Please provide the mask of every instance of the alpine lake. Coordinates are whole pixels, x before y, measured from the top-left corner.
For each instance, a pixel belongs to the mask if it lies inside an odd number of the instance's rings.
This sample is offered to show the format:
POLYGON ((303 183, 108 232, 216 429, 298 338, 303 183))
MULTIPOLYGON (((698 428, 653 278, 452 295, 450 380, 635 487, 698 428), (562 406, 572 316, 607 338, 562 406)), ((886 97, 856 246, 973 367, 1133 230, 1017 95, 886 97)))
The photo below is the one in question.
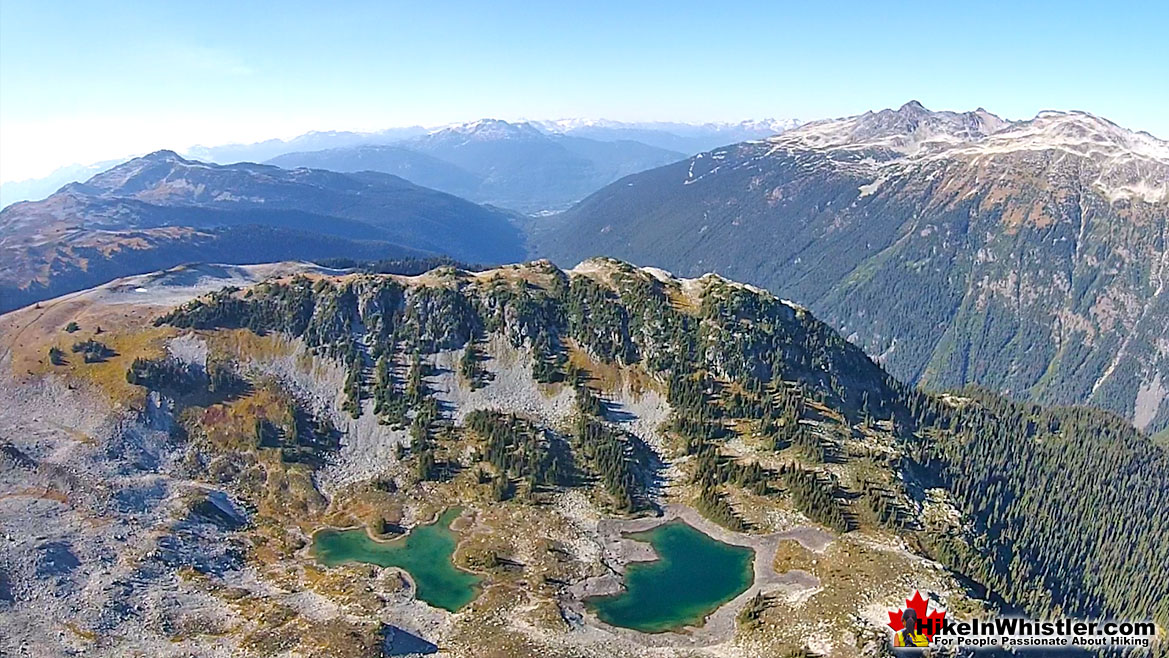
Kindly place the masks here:
POLYGON ((710 613, 747 590, 753 582, 753 563, 754 551, 750 548, 720 542, 680 520, 675 520, 646 531, 624 535, 630 539, 649 543, 658 555, 657 560, 633 563, 627 566, 624 580, 625 590, 614 595, 590 598, 585 603, 605 623, 649 633, 666 632, 688 625, 700 625, 710 613))
POLYGON ((407 535, 387 541, 372 539, 364 528, 342 530, 326 529, 314 533, 312 551, 317 560, 327 566, 356 562, 400 568, 407 572, 415 583, 417 598, 433 606, 454 612, 472 601, 477 595, 482 577, 455 567, 451 560, 459 538, 449 527, 462 511, 458 508, 449 508, 435 522, 412 529, 407 535))
MULTIPOLYGON (((624 535, 630 539, 651 544, 659 559, 627 565, 624 581, 625 588, 620 593, 586 599, 585 604, 600 620, 611 625, 649 633, 673 631, 688 625, 700 625, 710 613, 747 590, 753 582, 753 549, 718 541, 680 520, 675 520, 645 531, 624 535)), ((451 560, 459 538, 449 527, 462 510, 450 507, 433 523, 416 527, 405 536, 386 541, 373 539, 365 529, 323 529, 314 534, 312 553, 318 561, 327 566, 357 562, 404 569, 415 583, 417 598, 436 607, 456 612, 477 597, 482 577, 455 567, 451 560)))

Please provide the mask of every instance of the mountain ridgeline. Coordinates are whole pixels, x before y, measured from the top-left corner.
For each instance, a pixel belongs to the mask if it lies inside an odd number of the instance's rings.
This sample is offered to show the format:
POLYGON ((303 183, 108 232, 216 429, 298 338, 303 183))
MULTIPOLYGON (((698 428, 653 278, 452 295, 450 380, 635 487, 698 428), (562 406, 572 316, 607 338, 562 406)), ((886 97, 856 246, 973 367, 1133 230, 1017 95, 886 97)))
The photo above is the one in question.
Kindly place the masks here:
POLYGON ((1165 283, 1169 268, 1169 143, 1082 112, 1045 112, 1028 121, 1008 122, 986 112, 932 112, 914 102, 897 109, 810 123, 777 136, 721 148, 627 178, 600 191, 534 232, 535 253, 568 265, 598 253, 658 266, 689 276, 711 271, 761 286, 805 304, 904 380, 940 390, 975 383, 1021 398, 1052 404, 1088 403, 1112 410, 1153 432, 1169 427, 1169 310, 1165 283))
POLYGON ((742 488, 768 500, 789 497, 804 514, 839 533, 856 528, 861 508, 916 547, 1009 602, 1034 613, 1169 619, 1169 526, 1161 522, 1169 505, 1169 455, 1122 419, 1103 411, 1015 404, 981 389, 934 396, 901 384, 810 312, 765 292, 711 275, 689 280, 611 260, 590 260, 567 273, 545 262, 472 274, 448 267, 411 279, 370 274, 276 279, 245 290, 229 288, 161 315, 155 324, 205 332, 236 328, 295 337, 317 353, 344 364, 346 408, 353 417, 372 412, 385 424, 411 425, 419 478, 432 480, 467 467, 437 459, 432 437, 441 435, 442 413, 425 391, 426 360, 440 351, 463 350, 458 368, 472 386, 483 375, 478 346, 495 336, 531 353, 531 376, 545 385, 573 386, 581 416, 569 440, 514 415, 476 412, 466 418, 471 430, 489 440, 483 458, 511 479, 497 481, 497 499, 509 498, 516 479, 530 492, 579 484, 582 472, 601 482, 614 510, 626 513, 652 506, 652 450, 604 421, 605 407, 569 355, 578 350, 601 362, 641 369, 661 385, 673 410, 669 430, 700 494, 695 508, 725 526, 745 530, 742 514, 722 492, 724 487, 742 488), (729 447, 746 426, 756 428, 777 451, 792 448, 823 468, 785 464, 773 472, 729 447), (895 441, 890 451, 809 434, 804 423, 838 415, 846 426, 887 428, 895 441), (942 526, 922 522, 918 509, 929 491, 941 489, 953 501, 958 521, 942 526), (854 462, 897 474, 886 484, 845 485, 830 465, 854 462))
POLYGON ((477 201, 528 213, 564 209, 600 188, 624 176, 680 160, 686 155, 626 139, 601 140, 544 131, 529 123, 513 123, 489 119, 451 127, 388 145, 360 145, 318 151, 286 153, 268 162, 285 168, 308 167, 344 172, 375 171, 398 175, 415 183, 477 201))
MULTIPOLYGON (((328 169, 336 171, 377 171, 398 175, 414 183, 469 198, 481 187, 489 193, 495 185, 457 166, 419 152, 412 146, 424 140, 417 139, 435 133, 465 131, 475 125, 507 123, 497 120, 484 120, 440 128, 401 127, 372 132, 314 131, 287 140, 273 139, 252 143, 192 147, 182 154, 190 159, 219 164, 249 162, 328 169)), ((563 146, 572 152, 574 145, 592 145, 581 154, 601 171, 623 171, 642 158, 671 154, 670 159, 646 164, 643 169, 727 144, 770 136, 799 125, 798 120, 751 120, 734 123, 691 124, 670 122, 633 123, 604 120, 571 119, 552 121, 515 122, 511 126, 533 125, 549 137, 548 145, 553 152, 559 148, 555 143, 564 137, 563 146), (610 155, 615 159, 604 162, 593 155, 610 155), (621 143, 608 148, 597 143, 621 143)), ((73 165, 60 168, 42 178, 0 183, 0 208, 19 201, 43 199, 70 182, 81 182, 93 175, 131 159, 127 157, 88 165, 73 165)), ((551 204, 531 202, 537 210, 552 207, 565 201, 554 192, 551 204)), ((541 198, 550 192, 537 189, 535 193, 542 196, 520 198, 525 207, 533 198, 541 198)), ((594 176, 599 172, 589 168, 577 173, 594 176)), ((499 153, 506 153, 511 146, 500 143, 499 153)), ((594 190, 611 181, 601 178, 594 190)), ((566 190, 578 183, 563 181, 566 190)), ((577 201, 584 195, 568 199, 577 201)), ((486 203, 489 198, 475 199, 486 203)))
POLYGON ((186 262, 248 263, 337 257, 379 259, 444 255, 471 262, 511 261, 523 256, 522 237, 510 213, 485 207, 384 174, 369 172, 346 174, 316 170, 287 171, 273 166, 246 164, 218 166, 185 159, 167 150, 130 161, 90 178, 86 183, 69 185, 43 201, 15 204, 0 212, 0 312, 95 285, 117 277, 163 269, 186 262))

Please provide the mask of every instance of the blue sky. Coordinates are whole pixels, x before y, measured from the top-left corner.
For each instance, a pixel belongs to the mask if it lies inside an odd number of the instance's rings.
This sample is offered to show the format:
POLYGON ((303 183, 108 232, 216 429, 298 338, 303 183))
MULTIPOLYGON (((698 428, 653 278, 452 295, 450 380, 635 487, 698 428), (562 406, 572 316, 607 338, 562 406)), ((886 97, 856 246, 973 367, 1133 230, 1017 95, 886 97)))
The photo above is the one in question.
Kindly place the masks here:
POLYGON ((679 2, 334 2, 52 2, 0 0, 0 180, 39 176, 59 165, 100 160, 148 150, 292 136, 310 130, 369 130, 409 124, 433 125, 488 116, 508 119, 581 117, 635 120, 736 120, 765 117, 810 119, 852 114, 917 99, 932 109, 986 109, 1009 118, 1029 118, 1041 109, 1082 109, 1169 139, 1169 3, 1054 2, 992 3, 918 2, 679 2))

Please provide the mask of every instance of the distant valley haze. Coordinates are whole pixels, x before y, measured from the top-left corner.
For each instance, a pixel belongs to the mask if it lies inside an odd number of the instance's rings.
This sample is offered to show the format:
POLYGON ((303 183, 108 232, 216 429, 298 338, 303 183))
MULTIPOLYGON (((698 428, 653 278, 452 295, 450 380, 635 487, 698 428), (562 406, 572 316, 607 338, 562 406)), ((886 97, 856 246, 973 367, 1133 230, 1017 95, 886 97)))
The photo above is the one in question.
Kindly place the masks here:
MULTIPOLYGON (((598 119, 521 120, 509 122, 496 119, 483 119, 434 127, 411 126, 370 131, 311 131, 286 139, 273 138, 254 142, 176 147, 165 143, 138 154, 117 153, 100 162, 61 166, 40 177, 0 182, 0 207, 19 201, 42 199, 66 184, 81 181, 112 166, 151 151, 166 149, 180 152, 187 157, 220 164, 270 162, 287 166, 301 166, 356 171, 363 167, 378 170, 378 164, 369 160, 377 152, 383 161, 391 148, 400 153, 419 152, 415 157, 422 158, 448 135, 472 134, 476 140, 497 141, 513 137, 546 138, 546 146, 556 141, 577 155, 589 159, 580 149, 615 151, 595 155, 620 157, 626 151, 633 160, 615 165, 612 174, 632 173, 713 147, 774 134, 800 124, 797 119, 773 119, 694 123, 661 121, 649 122, 627 122, 598 119), (614 144, 606 148, 598 143, 614 144)), ((583 184, 589 186, 588 180, 609 175, 603 165, 600 172, 561 171, 564 177, 584 176, 583 184)), ((584 194, 569 199, 553 197, 551 209, 562 209, 566 202, 579 200, 584 194)), ((519 203, 526 210, 548 210, 537 201, 519 203)), ((431 180, 424 171, 416 182, 424 185, 431 180)), ((456 185, 445 191, 466 192, 468 187, 456 185)))

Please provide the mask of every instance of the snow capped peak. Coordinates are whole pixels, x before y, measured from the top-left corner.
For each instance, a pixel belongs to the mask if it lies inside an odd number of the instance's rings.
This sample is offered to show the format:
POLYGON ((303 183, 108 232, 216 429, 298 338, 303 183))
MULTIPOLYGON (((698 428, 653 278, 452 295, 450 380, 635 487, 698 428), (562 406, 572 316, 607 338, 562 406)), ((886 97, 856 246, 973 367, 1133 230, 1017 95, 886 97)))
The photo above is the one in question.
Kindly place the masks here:
POLYGON ((912 100, 902 105, 898 110, 898 114, 921 115, 929 114, 929 112, 918 100, 912 100))
POLYGON ((566 134, 591 128, 601 128, 619 130, 654 130, 686 135, 697 131, 719 133, 757 132, 767 134, 775 134, 794 128, 802 123, 797 119, 748 119, 736 122, 698 122, 694 123, 661 121, 643 122, 632 122, 604 119, 576 118, 564 118, 553 120, 541 120, 531 122, 547 132, 566 134))
POLYGON ((1169 203, 1169 143, 1146 133, 1129 130, 1084 111, 1044 111, 1027 121, 1007 121, 981 108, 970 112, 932 111, 913 100, 895 110, 889 109, 849 117, 813 122, 769 139, 770 153, 792 153, 800 151, 822 151, 832 166, 872 177, 873 183, 860 187, 865 195, 898 171, 940 161, 962 161, 974 166, 994 166, 1017 169, 1021 166, 1015 156, 1054 164, 1067 155, 1082 159, 1081 171, 1090 185, 1112 202, 1128 199, 1154 203, 1169 203))
POLYGON ((534 120, 529 123, 547 132, 554 133, 568 133, 579 129, 596 127, 605 128, 616 128, 626 126, 622 122, 612 121, 605 119, 573 118, 562 118, 551 120, 534 120))
POLYGON ((1128 130, 1107 120, 1083 111, 1041 111, 1033 119, 1022 121, 1007 121, 981 108, 969 112, 931 111, 916 101, 910 101, 896 110, 886 109, 855 116, 817 121, 772 138, 770 142, 779 147, 792 147, 852 150, 886 149, 885 160, 919 155, 969 153, 999 153, 1014 150, 1059 149, 1086 156, 1127 154, 1169 164, 1169 144, 1146 133, 1128 130))
POLYGON ((873 156, 883 160, 894 159, 986 137, 1011 124, 982 109, 972 112, 930 111, 917 101, 909 101, 896 110, 886 109, 850 117, 817 121, 772 138, 772 143, 779 148, 826 148, 856 151, 871 151, 884 152, 873 156))
POLYGON ((768 118, 770 119, 750 120, 746 120, 733 124, 723 124, 730 127, 748 130, 765 130, 776 134, 799 127, 803 122, 798 119, 780 119, 768 118))
POLYGON ((447 136, 460 136, 465 138, 469 141, 487 141, 511 139, 520 139, 543 138, 543 133, 529 122, 523 122, 511 123, 500 119, 486 118, 475 121, 448 126, 431 132, 428 137, 447 136))
POLYGON ((1043 111, 1031 120, 1014 123, 1007 129, 956 149, 951 155, 969 157, 973 162, 1011 154, 1041 153, 1050 152, 1062 157, 1075 156, 1089 162, 1096 173, 1091 185, 1112 202, 1129 199, 1152 203, 1169 203, 1169 142, 1158 139, 1147 133, 1128 130, 1110 121, 1083 111, 1043 111))
POLYGON ((1147 133, 1128 130, 1106 119, 1081 111, 1056 111, 1048 110, 1039 113, 1031 120, 1012 123, 1009 129, 997 132, 959 152, 987 154, 1026 150, 1059 150, 1090 158, 1109 158, 1122 157, 1143 159, 1169 166, 1169 142, 1158 139, 1147 133))

